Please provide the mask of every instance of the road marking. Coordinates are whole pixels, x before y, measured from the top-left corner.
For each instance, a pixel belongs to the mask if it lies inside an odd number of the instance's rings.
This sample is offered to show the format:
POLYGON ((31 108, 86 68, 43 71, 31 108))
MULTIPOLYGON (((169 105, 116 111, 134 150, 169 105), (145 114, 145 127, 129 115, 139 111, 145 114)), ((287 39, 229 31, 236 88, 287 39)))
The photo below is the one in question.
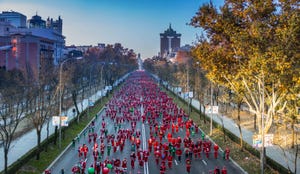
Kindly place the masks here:
POLYGON ((201 161, 206 165, 207 165, 206 161, 204 160, 201 161))
MULTIPOLYGON (((143 147, 144 150, 147 150, 147 148, 146 145, 147 147, 146 140, 145 130, 145 126, 143 123, 142 125, 142 133, 143 147)), ((148 162, 146 163, 144 163, 144 174, 148 174, 149 173, 148 162)))
POLYGON ((174 161, 177 166, 178 164, 178 163, 175 159, 174 161))

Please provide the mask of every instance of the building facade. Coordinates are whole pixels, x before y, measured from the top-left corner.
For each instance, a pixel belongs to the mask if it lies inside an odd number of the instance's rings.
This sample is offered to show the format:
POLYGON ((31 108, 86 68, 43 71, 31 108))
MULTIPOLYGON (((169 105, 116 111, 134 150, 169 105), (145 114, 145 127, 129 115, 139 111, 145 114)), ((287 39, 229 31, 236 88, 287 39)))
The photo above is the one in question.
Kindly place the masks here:
POLYGON ((163 32, 165 33, 160 33, 160 56, 162 57, 166 57, 173 52, 176 52, 179 47, 180 49, 180 44, 181 34, 176 32, 176 31, 172 29, 171 24, 170 24, 168 29, 163 32))
POLYGON ((59 63, 64 56, 65 38, 64 36, 55 30, 50 28, 46 28, 42 19, 38 16, 33 17, 34 20, 30 19, 29 24, 30 28, 18 28, 12 25, 8 22, 0 22, 0 47, 5 47, 10 46, 10 50, 0 50, 0 68, 3 68, 7 70, 18 69, 22 71, 24 75, 33 77, 37 78, 41 67, 44 63, 56 65, 59 63))
POLYGON ((53 20, 53 18, 49 18, 48 16, 46 23, 46 27, 50 29, 54 29, 52 30, 59 32, 57 33, 62 34, 62 26, 63 22, 60 16, 59 16, 57 20, 53 20))
POLYGON ((12 11, 2 11, 4 12, 0 13, 0 22, 7 22, 16 27, 17 28, 26 28, 26 24, 27 18, 26 16, 20 13, 12 11))
POLYGON ((28 24, 29 28, 46 28, 46 21, 44 20, 42 20, 42 18, 36 14, 35 16, 32 16, 32 18, 28 20, 28 24))

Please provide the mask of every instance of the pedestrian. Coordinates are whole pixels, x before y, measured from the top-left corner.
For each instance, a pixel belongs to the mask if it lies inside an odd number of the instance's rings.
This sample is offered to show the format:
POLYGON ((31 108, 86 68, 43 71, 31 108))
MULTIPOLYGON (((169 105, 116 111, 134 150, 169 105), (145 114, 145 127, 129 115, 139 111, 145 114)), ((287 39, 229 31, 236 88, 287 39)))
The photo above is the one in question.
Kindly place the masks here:
POLYGON ((210 148, 206 146, 205 149, 205 154, 207 158, 209 158, 210 148))
POLYGON ((81 173, 84 174, 85 173, 86 165, 86 160, 83 160, 80 162, 81 166, 81 173))
POLYGON ((189 156, 189 153, 190 149, 186 147, 184 149, 185 154, 185 158, 186 160, 189 156))
POLYGON ((125 157, 122 162, 122 168, 124 168, 124 170, 127 170, 127 159, 125 157))
POLYGON ((227 174, 227 170, 225 166, 224 165, 222 171, 221 169, 221 174, 227 174))
POLYGON ((225 153, 225 160, 229 160, 230 149, 227 147, 226 146, 225 153))
POLYGON ((166 170, 165 162, 163 160, 160 166, 160 174, 165 174, 166 170))
POLYGON ((82 147, 83 151, 84 157, 85 159, 87 157, 88 149, 87 145, 85 144, 83 144, 83 149, 82 147))
POLYGON ((178 161, 181 162, 181 160, 182 150, 179 148, 176 149, 176 154, 178 158, 178 161))
POLYGON ((132 158, 131 160, 131 168, 134 169, 134 164, 135 162, 132 158))
POLYGON ((214 156, 216 160, 218 156, 218 151, 219 147, 216 143, 214 146, 214 156))
POLYGON ((44 172, 44 174, 51 174, 51 170, 50 169, 46 169, 44 172))
POLYGON ((95 167, 96 174, 100 174, 101 168, 101 163, 98 161, 97 160, 95 167))
POLYGON ((214 174, 220 174, 220 170, 218 166, 216 166, 214 170, 214 174))
POLYGON ((142 168, 144 166, 144 162, 142 158, 141 160, 140 158, 139 163, 140 168, 142 168))
POLYGON ((158 166, 159 162, 159 158, 161 158, 161 152, 158 150, 156 150, 154 154, 155 156, 156 163, 158 166))
POLYGON ((110 156, 111 146, 109 143, 107 146, 107 156, 110 156))
POLYGON ((71 170, 73 174, 80 174, 80 170, 81 170, 79 166, 80 165, 76 165, 74 166, 73 166, 71 170))
POLYGON ((187 173, 190 173, 191 165, 191 161, 188 157, 186 160, 186 169, 187 173))
POLYGON ((81 158, 83 154, 83 150, 82 146, 79 146, 78 149, 78 157, 81 158))
POLYGON ((172 166, 173 158, 171 154, 167 157, 168 162, 168 166, 171 170, 172 166))

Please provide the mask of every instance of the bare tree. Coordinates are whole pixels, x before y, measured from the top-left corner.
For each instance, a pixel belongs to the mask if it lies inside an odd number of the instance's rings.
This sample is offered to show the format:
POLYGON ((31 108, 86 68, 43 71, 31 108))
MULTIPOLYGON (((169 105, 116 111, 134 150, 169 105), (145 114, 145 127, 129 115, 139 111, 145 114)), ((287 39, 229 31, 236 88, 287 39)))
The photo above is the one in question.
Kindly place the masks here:
POLYGON ((47 120, 50 119, 51 114, 53 113, 55 104, 54 103, 57 92, 54 93, 54 89, 56 85, 55 79, 54 68, 52 62, 54 61, 49 57, 42 56, 41 59, 41 65, 37 80, 34 86, 33 87, 33 91, 35 91, 34 96, 32 96, 36 102, 35 101, 34 112, 31 114, 29 114, 29 118, 34 127, 36 131, 37 137, 37 149, 36 160, 39 160, 40 156, 41 148, 41 132, 44 125, 47 120))
POLYGON ((1 141, 3 142, 4 156, 4 173, 6 174, 8 171, 8 155, 11 145, 12 141, 14 138, 17 127, 20 123, 21 119, 24 115, 25 102, 24 99, 26 93, 25 89, 23 85, 24 79, 21 72, 14 71, 12 72, 2 72, 0 73, 5 78, 1 78, 1 84, 6 84, 0 86, 0 124, 0 131, 1 141))

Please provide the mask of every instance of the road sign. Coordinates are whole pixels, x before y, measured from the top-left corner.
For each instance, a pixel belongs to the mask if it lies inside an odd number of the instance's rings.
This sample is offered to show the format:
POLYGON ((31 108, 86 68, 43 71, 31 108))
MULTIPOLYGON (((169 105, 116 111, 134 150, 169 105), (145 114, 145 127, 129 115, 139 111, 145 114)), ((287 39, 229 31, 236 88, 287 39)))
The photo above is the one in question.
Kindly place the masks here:
POLYGON ((68 126, 68 117, 66 116, 61 116, 61 126, 68 126))
POLYGON ((59 116, 53 116, 52 119, 52 125, 54 126, 58 126, 59 124, 59 116))
MULTIPOLYGON (((253 136, 253 147, 259 148, 262 147, 262 142, 261 135, 255 134, 253 136)), ((273 146, 273 139, 274 135, 272 134, 266 134, 265 137, 264 141, 265 140, 264 146, 266 147, 273 146)))
POLYGON ((212 106, 211 108, 211 105, 206 105, 205 108, 205 113, 208 114, 212 114, 210 113, 214 114, 218 114, 218 106, 212 106))
POLYGON ((52 125, 55 126, 59 126, 59 119, 61 119, 61 126, 68 126, 68 117, 66 116, 60 116, 62 117, 58 116, 53 116, 52 119, 52 125))
POLYGON ((193 98, 193 92, 188 92, 188 96, 189 98, 193 98))

